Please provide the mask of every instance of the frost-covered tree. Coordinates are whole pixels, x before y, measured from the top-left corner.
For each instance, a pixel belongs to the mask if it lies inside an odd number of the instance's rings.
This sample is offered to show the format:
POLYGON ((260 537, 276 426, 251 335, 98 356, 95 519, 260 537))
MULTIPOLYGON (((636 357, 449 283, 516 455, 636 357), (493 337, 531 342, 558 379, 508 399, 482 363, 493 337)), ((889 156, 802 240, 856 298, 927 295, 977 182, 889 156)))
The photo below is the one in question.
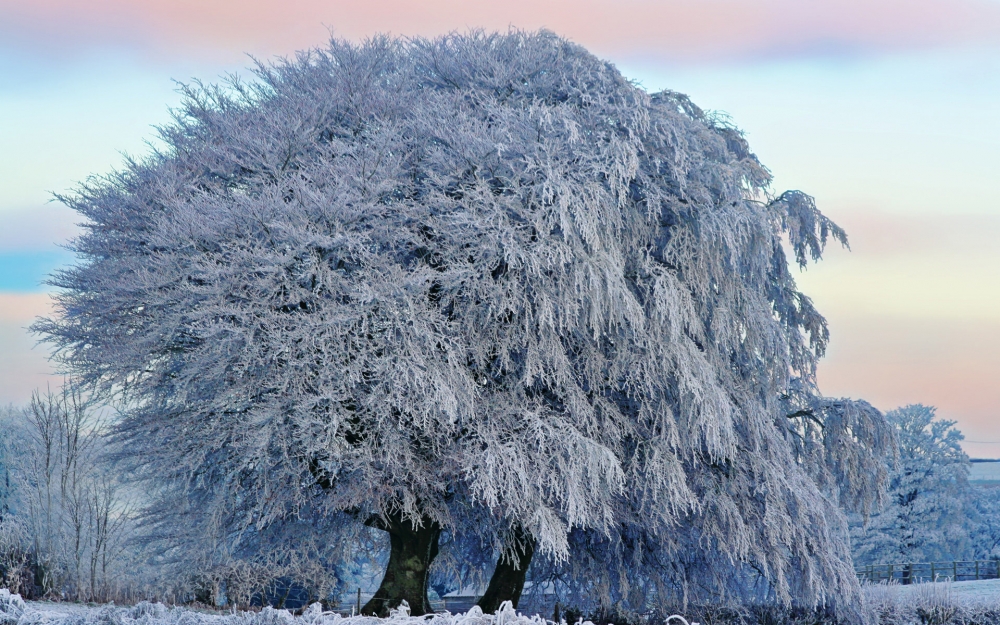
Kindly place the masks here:
POLYGON ((30 596, 24 579, 30 558, 29 546, 30 540, 24 519, 19 517, 15 497, 16 474, 14 468, 18 447, 23 447, 24 440, 18 434, 17 422, 21 412, 12 406, 0 407, 0 452, 0 587, 9 589, 13 592, 30 596))
POLYGON ((896 427, 899 447, 898 462, 892 471, 887 506, 865 522, 859 519, 852 530, 855 558, 859 563, 920 562, 962 559, 970 555, 970 518, 976 516, 968 476, 970 468, 969 459, 960 446, 963 437, 953 421, 936 419, 934 407, 914 404, 888 412, 885 417, 896 427))
POLYGON ((987 559, 1000 560, 1000 489, 992 486, 977 486, 973 488, 973 501, 976 514, 974 518, 971 533, 971 538, 975 559, 987 559))
MULTIPOLYGON (((13 436, 0 437, 0 523, 6 515, 12 514, 11 506, 13 502, 12 465, 15 454, 13 436)), ((13 431, 14 423, 14 416, 15 408, 11 407, 0 407, 0 429, 7 432, 13 431)))
POLYGON ((793 388, 809 388, 828 337, 825 321, 794 283, 781 241, 787 240, 799 265, 818 258, 828 238, 847 239, 802 193, 770 194, 768 174, 736 129, 673 92, 648 94, 581 48, 551 34, 514 32, 409 40, 377 38, 358 45, 341 42, 257 69, 257 82, 185 88, 186 103, 161 135, 166 148, 62 199, 86 218, 85 233, 72 244, 80 262, 56 275, 57 315, 35 326, 53 343, 64 366, 97 394, 123 406, 116 433, 138 475, 160 484, 168 499, 187 500, 235 542, 291 518, 316 515, 337 535, 361 523, 387 531, 392 548, 382 587, 364 611, 381 613, 404 598, 416 614, 426 611, 427 574, 442 530, 500 557, 483 605, 518 596, 533 555, 564 564, 579 532, 614 542, 634 529, 673 556, 695 547, 758 568, 785 599, 794 591, 811 601, 848 592, 855 586, 836 498, 845 495, 864 508, 878 491, 880 473, 869 460, 887 438, 863 439, 881 423, 878 413, 846 411, 821 433, 785 406, 793 388), (843 449, 861 449, 859 465, 840 462, 843 449))
MULTIPOLYGON (((6 474, 0 473, 8 494, 6 503, 0 499, 0 560, 15 561, 21 561, 14 572, 20 579, 15 581, 29 597, 37 592, 81 600, 110 599, 113 588, 117 587, 124 564, 127 534, 130 526, 130 507, 119 480, 109 473, 102 459, 103 445, 100 423, 91 406, 76 389, 65 388, 59 391, 35 392, 27 406, 9 409, 0 418, 0 460, 6 450, 6 474)), ((6 566, 0 561, 0 576, 6 566)))

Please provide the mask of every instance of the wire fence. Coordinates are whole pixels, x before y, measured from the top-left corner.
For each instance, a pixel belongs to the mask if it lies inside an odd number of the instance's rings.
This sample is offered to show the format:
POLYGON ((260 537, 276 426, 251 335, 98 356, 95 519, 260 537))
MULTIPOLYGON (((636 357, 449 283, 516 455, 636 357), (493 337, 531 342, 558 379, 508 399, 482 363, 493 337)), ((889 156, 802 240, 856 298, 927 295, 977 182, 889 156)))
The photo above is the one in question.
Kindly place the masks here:
POLYGON ((1000 560, 977 560, 971 561, 877 564, 873 564, 858 568, 855 571, 860 581, 866 581, 874 583, 894 581, 903 584, 948 580, 953 582, 1000 578, 1000 560))

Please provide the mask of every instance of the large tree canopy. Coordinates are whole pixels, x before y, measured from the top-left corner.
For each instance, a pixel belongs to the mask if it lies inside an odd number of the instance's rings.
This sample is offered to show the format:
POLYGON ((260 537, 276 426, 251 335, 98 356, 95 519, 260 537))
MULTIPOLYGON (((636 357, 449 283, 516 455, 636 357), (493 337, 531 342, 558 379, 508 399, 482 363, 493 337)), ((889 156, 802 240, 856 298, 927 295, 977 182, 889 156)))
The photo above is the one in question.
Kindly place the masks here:
POLYGON ((436 546, 439 528, 477 536, 512 558, 535 550, 557 565, 571 552, 575 530, 609 543, 622 558, 624 537, 640 533, 668 555, 693 544, 762 570, 783 598, 799 591, 812 600, 847 591, 853 583, 838 495, 867 507, 884 479, 882 464, 865 460, 884 443, 878 412, 834 410, 828 427, 820 410, 786 407, 790 396, 813 402, 812 379, 828 338, 825 321, 795 286, 781 240, 785 237, 799 265, 818 258, 828 238, 846 238, 802 193, 770 194, 768 174, 737 130, 672 91, 649 95, 583 49, 546 32, 407 40, 377 38, 356 46, 342 41, 257 70, 257 82, 185 88, 186 103, 162 134, 165 149, 112 175, 93 180, 63 200, 86 218, 85 233, 72 244, 80 262, 56 276, 58 314, 39 324, 69 372, 124 407, 117 431, 139 471, 241 525, 259 527, 302 511, 354 519, 436 546), (861 463, 841 462, 845 448, 861 463))

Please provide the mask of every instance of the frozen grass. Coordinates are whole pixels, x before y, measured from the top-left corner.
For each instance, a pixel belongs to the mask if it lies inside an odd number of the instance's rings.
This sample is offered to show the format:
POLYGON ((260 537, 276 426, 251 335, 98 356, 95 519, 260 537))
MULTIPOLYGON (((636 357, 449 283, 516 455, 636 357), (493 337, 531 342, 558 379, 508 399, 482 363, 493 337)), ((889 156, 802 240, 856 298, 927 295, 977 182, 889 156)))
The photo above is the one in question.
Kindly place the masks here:
POLYGON ((965 625, 1000 625, 1000 580, 981 580, 957 583, 943 582, 908 585, 888 584, 865 585, 864 594, 869 606, 877 617, 879 625, 908 625, 912 623, 924 625, 944 625, 948 624, 965 625))
MULTIPOLYGON (((132 607, 117 607, 112 604, 97 606, 70 603, 26 602, 18 595, 0 588, 0 625, 431 625, 553 625, 553 621, 548 621, 539 616, 526 616, 515 611, 507 601, 496 614, 484 614, 477 605, 465 613, 453 614, 447 612, 417 617, 410 616, 407 609, 393 611, 386 619, 364 616, 344 616, 335 612, 324 612, 318 603, 307 608, 301 616, 295 616, 286 610, 277 610, 267 607, 258 612, 208 613, 181 607, 168 607, 161 603, 142 602, 132 607)), ((697 625, 677 615, 672 615, 665 620, 669 625, 697 625)), ((575 625, 595 625, 589 621, 580 621, 575 625)))
MULTIPOLYGON (((69 603, 25 602, 19 596, 0 588, 0 625, 554 625, 540 616, 524 616, 506 605, 495 615, 484 615, 477 606, 462 614, 442 613, 413 618, 405 611, 397 611, 385 619, 361 616, 345 616, 332 612, 323 612, 319 604, 314 604, 298 617, 285 610, 266 608, 258 612, 211 613, 180 607, 168 607, 160 603, 142 602, 132 607, 96 606, 69 603)), ((869 585, 864 588, 864 596, 874 624, 883 625, 1000 625, 1000 580, 984 580, 976 582, 915 584, 911 586, 889 585, 869 585)), ((780 610, 735 609, 726 611, 709 611, 695 618, 706 625, 788 625, 792 624, 827 625, 848 625, 815 615, 784 613, 780 610)), ((668 621, 672 625, 683 625, 688 622, 672 616, 668 621)), ((579 625, 594 625, 587 620, 579 625)))
MULTIPOLYGON (((408 610, 395 611, 386 619, 363 616, 344 616, 334 612, 324 612, 318 604, 313 604, 300 616, 295 616, 286 610, 276 610, 268 607, 258 612, 206 613, 180 607, 168 607, 160 603, 142 602, 132 607, 117 607, 113 605, 90 607, 79 604, 25 602, 18 596, 0 588, 0 625, 418 625, 552 625, 539 616, 529 617, 518 613, 506 604, 494 615, 484 615, 477 606, 462 614, 441 613, 419 617, 409 616, 408 610)), ((587 621, 582 625, 593 625, 587 621)))

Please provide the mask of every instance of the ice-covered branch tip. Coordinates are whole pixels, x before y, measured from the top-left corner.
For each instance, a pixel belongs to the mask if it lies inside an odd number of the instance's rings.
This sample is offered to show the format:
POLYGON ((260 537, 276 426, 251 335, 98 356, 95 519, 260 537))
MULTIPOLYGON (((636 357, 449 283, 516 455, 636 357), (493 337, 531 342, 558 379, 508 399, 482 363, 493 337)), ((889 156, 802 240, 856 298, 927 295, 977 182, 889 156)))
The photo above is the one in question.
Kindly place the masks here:
POLYGON ((786 191, 770 202, 770 206, 780 210, 783 215, 783 226, 794 251, 797 263, 802 267, 806 266, 809 260, 817 261, 821 259, 823 251, 829 238, 836 240, 846 247, 849 247, 846 231, 824 215, 818 210, 812 197, 800 191, 786 191))

